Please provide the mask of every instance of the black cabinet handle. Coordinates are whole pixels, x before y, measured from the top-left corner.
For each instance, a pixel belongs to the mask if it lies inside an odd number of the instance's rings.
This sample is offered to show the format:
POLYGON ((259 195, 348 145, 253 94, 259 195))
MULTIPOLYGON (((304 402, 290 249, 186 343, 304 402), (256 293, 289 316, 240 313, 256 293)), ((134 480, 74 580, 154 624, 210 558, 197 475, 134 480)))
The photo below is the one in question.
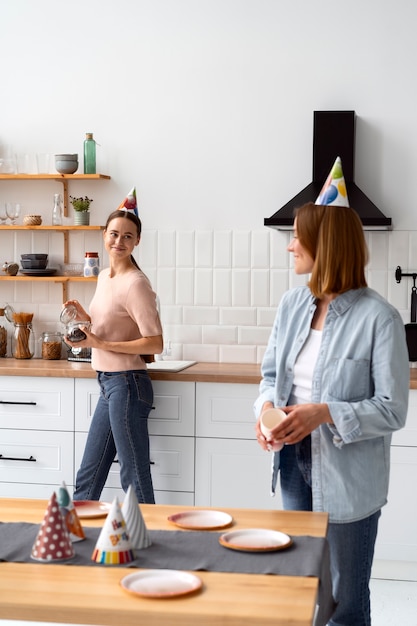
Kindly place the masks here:
POLYGON ((36 457, 35 459, 32 455, 28 458, 24 458, 12 457, 3 456, 1 453, 0 455, 0 459, 5 460, 19 461, 36 462, 36 457))
POLYGON ((36 406, 36 402, 32 401, 27 402, 19 401, 6 401, 0 400, 0 404, 11 405, 29 405, 36 406))
MULTIPOLYGON (((119 463, 118 459, 116 459, 112 462, 115 463, 119 464, 117 463, 119 463)), ((150 461, 150 465, 156 464, 155 463, 154 461, 150 461)), ((1 458, 1 454, 0 456, 1 458)))

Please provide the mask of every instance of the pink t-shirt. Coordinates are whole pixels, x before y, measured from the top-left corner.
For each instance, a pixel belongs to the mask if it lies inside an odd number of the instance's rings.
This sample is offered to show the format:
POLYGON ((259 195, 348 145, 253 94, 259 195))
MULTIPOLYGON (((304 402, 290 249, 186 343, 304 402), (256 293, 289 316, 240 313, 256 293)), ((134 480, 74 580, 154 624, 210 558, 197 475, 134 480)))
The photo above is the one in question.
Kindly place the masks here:
MULTIPOLYGON (((156 305, 156 296, 148 279, 141 270, 133 270, 124 274, 111 277, 109 268, 100 271, 96 290, 90 305, 90 314, 92 322, 92 332, 102 339, 109 341, 127 341, 147 336, 156 336, 162 334, 162 327, 156 305)), ((139 355, 127 354, 92 348, 92 367, 97 371, 123 371, 137 369, 146 369, 146 364, 139 355)))

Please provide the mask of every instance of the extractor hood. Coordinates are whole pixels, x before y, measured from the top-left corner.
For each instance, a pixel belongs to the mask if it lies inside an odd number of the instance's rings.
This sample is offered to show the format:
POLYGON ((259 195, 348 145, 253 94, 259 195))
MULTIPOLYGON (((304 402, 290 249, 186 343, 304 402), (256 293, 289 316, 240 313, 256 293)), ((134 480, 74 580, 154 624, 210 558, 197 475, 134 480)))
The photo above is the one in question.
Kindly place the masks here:
POLYGON ((350 206, 356 210, 360 217, 365 230, 392 230, 392 218, 387 218, 354 182, 355 119, 355 111, 314 111, 313 156, 313 181, 272 216, 264 219, 264 225, 280 230, 291 230, 293 226, 293 215, 294 209, 308 202, 315 202, 330 171, 337 156, 341 158, 346 187, 350 206))

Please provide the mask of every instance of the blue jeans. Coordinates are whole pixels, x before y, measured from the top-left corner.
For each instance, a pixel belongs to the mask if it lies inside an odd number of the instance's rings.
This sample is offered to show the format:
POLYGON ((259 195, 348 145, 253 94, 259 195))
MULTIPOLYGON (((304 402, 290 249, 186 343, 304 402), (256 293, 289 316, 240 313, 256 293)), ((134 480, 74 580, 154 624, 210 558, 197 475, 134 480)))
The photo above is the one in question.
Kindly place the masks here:
MULTIPOLYGON (((371 626, 369 585, 379 518, 382 511, 379 510, 370 516, 357 522, 336 524, 330 522, 328 530, 333 596, 338 605, 330 621, 329 626, 371 626)), ((280 454, 280 482, 284 509, 312 511, 311 474, 311 455, 309 455, 310 438, 308 437, 300 444, 284 446, 280 454)))
POLYGON ((125 492, 131 484, 140 503, 155 503, 150 466, 148 420, 153 401, 152 383, 146 370, 133 370, 122 372, 98 372, 98 382, 100 386, 100 397, 92 419, 82 461, 76 477, 75 500, 99 500, 103 488, 116 455, 120 464, 120 478, 122 487, 125 492))

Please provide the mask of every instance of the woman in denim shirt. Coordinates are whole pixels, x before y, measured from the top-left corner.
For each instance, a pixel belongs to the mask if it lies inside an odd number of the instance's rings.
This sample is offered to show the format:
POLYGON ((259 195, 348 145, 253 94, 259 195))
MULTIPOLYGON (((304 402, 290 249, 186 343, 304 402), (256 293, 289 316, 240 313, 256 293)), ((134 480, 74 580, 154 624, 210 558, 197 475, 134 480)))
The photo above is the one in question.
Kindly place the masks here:
POLYGON ((273 491, 279 470, 283 504, 286 509, 329 512, 329 541, 334 596, 338 606, 329 624, 333 626, 370 626, 369 582, 381 508, 387 501, 392 432, 403 427, 406 419, 409 387, 409 363, 403 322, 397 310, 367 285, 364 270, 367 260, 367 249, 361 222, 354 209, 337 206, 323 206, 310 203, 296 210, 294 237, 287 249, 293 253, 295 274, 310 274, 308 286, 291 289, 282 298, 263 360, 260 394, 255 404, 257 438, 262 448, 268 449, 273 441, 285 444, 281 451, 274 454, 273 491), (287 416, 272 432, 268 443, 260 430, 259 417, 264 411, 273 407, 281 407, 287 416))

